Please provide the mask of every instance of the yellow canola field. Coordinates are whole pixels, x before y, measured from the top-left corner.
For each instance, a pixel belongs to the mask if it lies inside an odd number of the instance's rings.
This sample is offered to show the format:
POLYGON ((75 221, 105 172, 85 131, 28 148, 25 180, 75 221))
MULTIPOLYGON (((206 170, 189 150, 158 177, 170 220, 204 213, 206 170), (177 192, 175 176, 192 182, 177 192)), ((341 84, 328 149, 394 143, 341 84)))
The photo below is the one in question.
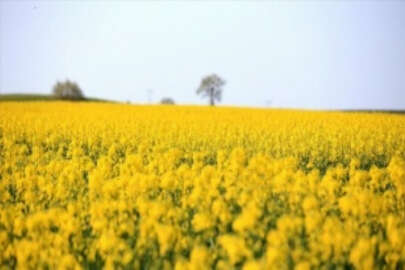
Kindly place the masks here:
POLYGON ((0 103, 0 268, 11 269, 242 269, 405 269, 405 117, 401 115, 252 109, 169 106, 134 106, 117 104, 53 102, 34 102, 30 103, 0 103))

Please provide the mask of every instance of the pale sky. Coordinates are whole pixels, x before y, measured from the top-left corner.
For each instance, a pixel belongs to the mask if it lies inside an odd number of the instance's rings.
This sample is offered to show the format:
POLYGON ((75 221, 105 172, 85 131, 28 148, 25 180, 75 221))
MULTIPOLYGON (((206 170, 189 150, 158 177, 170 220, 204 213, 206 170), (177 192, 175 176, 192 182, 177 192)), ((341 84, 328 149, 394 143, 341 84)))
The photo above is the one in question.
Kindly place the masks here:
POLYGON ((163 97, 172 97, 178 104, 207 104, 195 92, 204 75, 216 73, 227 81, 224 90, 222 105, 265 107, 271 101, 270 107, 318 109, 405 109, 405 1, 239 1, 144 1, 0 1, 0 93, 15 93, 20 92, 49 93, 57 80, 70 79, 77 82, 87 96, 139 103, 145 103, 148 99, 147 90, 152 89, 152 102, 157 102, 163 97))

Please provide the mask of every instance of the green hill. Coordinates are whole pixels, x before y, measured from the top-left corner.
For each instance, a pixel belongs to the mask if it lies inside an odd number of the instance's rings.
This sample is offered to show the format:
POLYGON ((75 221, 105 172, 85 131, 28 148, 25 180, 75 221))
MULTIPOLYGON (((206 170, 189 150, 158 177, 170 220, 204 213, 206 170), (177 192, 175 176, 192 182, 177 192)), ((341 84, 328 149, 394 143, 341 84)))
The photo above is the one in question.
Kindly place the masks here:
MULTIPOLYGON (((61 100, 51 95, 37 94, 0 94, 0 102, 3 101, 17 101, 21 102, 28 101, 52 101, 61 100)), ((103 102, 115 102, 113 101, 107 100, 89 97, 87 97, 82 101, 103 102)))

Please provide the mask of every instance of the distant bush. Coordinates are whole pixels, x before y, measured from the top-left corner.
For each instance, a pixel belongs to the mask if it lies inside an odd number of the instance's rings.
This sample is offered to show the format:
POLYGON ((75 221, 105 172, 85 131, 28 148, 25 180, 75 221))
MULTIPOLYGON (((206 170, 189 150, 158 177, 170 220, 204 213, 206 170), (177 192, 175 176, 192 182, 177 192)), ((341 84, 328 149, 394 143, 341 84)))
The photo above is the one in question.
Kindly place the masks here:
POLYGON ((160 103, 160 104, 173 105, 175 104, 175 101, 171 98, 165 97, 164 99, 163 97, 160 103))
POLYGON ((53 88, 53 94, 56 98, 68 100, 81 100, 85 99, 85 98, 82 91, 78 85, 77 84, 77 83, 67 80, 64 82, 57 82, 55 86, 53 88))

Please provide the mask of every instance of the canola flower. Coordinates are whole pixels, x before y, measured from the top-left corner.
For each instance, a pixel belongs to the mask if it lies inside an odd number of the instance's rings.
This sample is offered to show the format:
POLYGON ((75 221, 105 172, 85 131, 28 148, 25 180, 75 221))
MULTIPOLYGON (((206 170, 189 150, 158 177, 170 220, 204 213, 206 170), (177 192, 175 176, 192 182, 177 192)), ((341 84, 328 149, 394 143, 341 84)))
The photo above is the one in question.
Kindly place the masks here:
POLYGON ((0 103, 0 269, 297 269, 405 269, 405 117, 400 115, 226 108, 146 106, 134 106, 114 104, 53 102, 0 103))

